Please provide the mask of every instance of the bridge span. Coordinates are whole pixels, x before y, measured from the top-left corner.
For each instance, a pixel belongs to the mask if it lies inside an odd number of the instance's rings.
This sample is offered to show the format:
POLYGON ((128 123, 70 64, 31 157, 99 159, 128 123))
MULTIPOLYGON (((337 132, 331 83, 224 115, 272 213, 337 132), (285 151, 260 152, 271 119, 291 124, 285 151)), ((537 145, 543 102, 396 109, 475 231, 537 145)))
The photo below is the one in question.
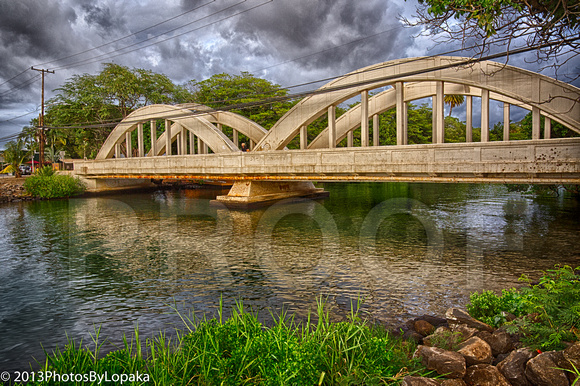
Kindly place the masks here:
POLYGON ((231 180, 235 182, 230 194, 219 200, 243 203, 289 196, 322 194, 310 181, 410 181, 491 183, 580 184, 580 137, 552 139, 552 122, 557 122, 580 135, 580 89, 548 77, 514 67, 492 62, 469 63, 469 58, 446 57, 398 59, 367 67, 337 78, 300 101, 268 130, 240 115, 195 104, 173 106, 151 105, 134 111, 112 131, 95 160, 77 160, 74 165, 75 173, 88 181, 91 190, 107 189, 137 182, 163 178, 231 180), (432 144, 409 144, 407 106, 410 101, 432 97, 433 117, 431 132, 432 144), (445 143, 444 96, 452 94, 465 95, 467 109, 465 143, 445 143), (515 141, 510 138, 510 107, 514 105, 532 111, 532 139, 515 141), (384 146, 379 139, 381 114, 390 109, 396 110, 396 145, 384 146), (490 141, 490 99, 503 103, 503 141, 490 141), (327 128, 309 142, 307 127, 324 114, 328 122, 327 128), (480 142, 473 142, 473 102, 480 100, 480 142), (354 97, 360 97, 361 103, 338 118, 335 113, 336 106, 354 97), (241 152, 238 145, 238 132, 250 140, 251 152, 241 152), (288 150, 287 145, 298 136, 301 150, 288 150), (353 132, 360 129, 360 147, 354 147, 353 132), (150 142, 145 144, 144 125, 148 125, 150 142), (223 133, 223 126, 231 127, 233 133, 230 137, 223 133), (345 137, 347 147, 337 147, 345 137))

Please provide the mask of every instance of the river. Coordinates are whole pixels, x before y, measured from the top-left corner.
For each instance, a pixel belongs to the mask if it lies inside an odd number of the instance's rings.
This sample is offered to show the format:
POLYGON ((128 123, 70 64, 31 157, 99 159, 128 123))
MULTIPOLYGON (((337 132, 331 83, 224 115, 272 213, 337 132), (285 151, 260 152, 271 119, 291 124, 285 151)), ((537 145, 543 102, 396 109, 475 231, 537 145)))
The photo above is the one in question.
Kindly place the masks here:
POLYGON ((183 327, 181 317, 190 313, 215 315, 221 297, 226 314, 239 299, 268 322, 269 312, 285 310, 303 319, 323 296, 335 320, 348 316, 351 304, 362 298, 361 315, 392 326, 414 315, 443 314, 448 307, 465 305, 471 292, 484 289, 498 290, 522 284, 517 280, 523 273, 535 278, 558 263, 580 266, 580 201, 566 196, 545 197, 513 192, 500 185, 373 183, 331 183, 322 185, 331 195, 323 201, 283 202, 253 211, 236 211, 208 205, 211 198, 224 193, 208 189, 130 193, 108 196, 0 205, 0 371, 29 370, 33 358, 44 361, 43 347, 50 352, 71 338, 87 344, 98 327, 110 348, 120 344, 124 333, 131 335, 138 324, 142 338, 183 327))

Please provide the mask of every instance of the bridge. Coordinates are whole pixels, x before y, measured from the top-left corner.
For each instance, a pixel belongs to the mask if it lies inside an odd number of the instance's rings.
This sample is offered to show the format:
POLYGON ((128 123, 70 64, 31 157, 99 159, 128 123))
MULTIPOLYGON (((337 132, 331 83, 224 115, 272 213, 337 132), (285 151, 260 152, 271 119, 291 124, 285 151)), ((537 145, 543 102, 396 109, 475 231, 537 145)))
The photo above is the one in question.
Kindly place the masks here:
POLYGON ((426 57, 395 60, 366 67, 337 78, 304 98, 267 130, 251 120, 231 112, 216 110, 197 104, 145 106, 133 112, 115 127, 94 160, 79 160, 74 163, 75 173, 90 183, 88 188, 96 190, 166 178, 231 180, 234 184, 229 194, 218 199, 226 203, 244 204, 291 196, 316 196, 324 193, 313 186, 312 181, 409 181, 493 183, 580 184, 580 137, 552 138, 551 122, 557 122, 580 134, 580 89, 548 77, 515 67, 490 61, 475 62, 467 57, 426 57), (407 103, 423 98, 433 98, 432 144, 408 144, 407 103), (466 106, 466 134, 464 143, 445 143, 444 95, 464 95, 466 106), (528 140, 510 140, 510 106, 518 106, 532 112, 532 138, 528 140), (379 115, 394 107, 396 114, 396 145, 386 146, 379 141, 379 115), (503 103, 503 141, 490 141, 490 99, 503 103), (473 97, 481 102, 480 142, 473 142, 473 97), (328 116, 328 126, 315 138, 308 143, 308 126, 324 115, 328 116), (358 96, 362 102, 337 118, 336 106, 358 96), (238 132, 250 139, 250 152, 243 152, 239 149, 238 132), (300 149, 290 150, 286 146, 299 136, 300 149), (354 147, 354 132, 360 129, 360 146, 354 147), (223 126, 231 127, 233 133, 230 138, 223 133, 223 126), (163 121, 163 132, 157 133, 158 121, 163 121), (346 138, 346 148, 336 146, 346 138), (144 132, 144 124, 149 122, 149 133, 144 132), (136 135, 137 149, 131 148, 136 135), (147 133, 149 138, 146 152, 145 139, 147 133), (545 117, 542 131, 541 117, 545 117))

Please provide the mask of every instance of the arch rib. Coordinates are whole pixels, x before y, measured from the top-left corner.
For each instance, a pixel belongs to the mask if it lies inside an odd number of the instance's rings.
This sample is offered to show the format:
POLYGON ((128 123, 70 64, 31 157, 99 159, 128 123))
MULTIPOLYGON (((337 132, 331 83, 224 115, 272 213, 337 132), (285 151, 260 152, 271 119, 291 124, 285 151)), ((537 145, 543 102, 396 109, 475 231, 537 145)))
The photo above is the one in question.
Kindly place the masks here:
POLYGON ((475 63, 469 66, 460 66, 469 58, 453 57, 428 57, 395 60, 366 67, 343 76, 326 84, 319 90, 337 88, 327 93, 320 93, 304 98, 283 116, 257 145, 255 150, 280 150, 290 142, 298 133, 301 127, 311 123, 327 111, 328 107, 339 104, 359 94, 363 91, 391 85, 397 81, 410 82, 440 81, 471 86, 510 98, 520 103, 540 109, 547 116, 554 117, 571 129, 580 133, 580 90, 573 86, 533 72, 502 64, 489 61, 475 63), (459 66, 429 71, 428 69, 454 63, 459 66))

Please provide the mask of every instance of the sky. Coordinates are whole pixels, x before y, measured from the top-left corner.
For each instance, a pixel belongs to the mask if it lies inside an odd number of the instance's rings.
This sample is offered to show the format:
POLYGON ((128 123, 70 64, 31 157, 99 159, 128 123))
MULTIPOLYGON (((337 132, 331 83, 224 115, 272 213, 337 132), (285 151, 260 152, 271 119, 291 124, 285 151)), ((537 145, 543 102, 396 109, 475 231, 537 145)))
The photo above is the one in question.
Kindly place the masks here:
MULTIPOLYGON (((176 0, 0 0, 0 139, 18 132, 40 113, 41 89, 40 73, 30 70, 30 66, 56 71, 45 75, 45 101, 56 95, 58 87, 74 75, 97 74, 107 62, 163 73, 178 85, 193 80, 201 81, 219 73, 237 74, 246 71, 285 87, 337 76, 373 64, 395 59, 436 54, 458 48, 460 44, 436 44, 432 37, 418 36, 421 30, 404 26, 401 17, 413 18, 418 0, 176 0)), ((541 67, 528 56, 511 57, 509 64, 535 71, 541 67)), ((502 119, 501 106, 491 105, 491 124, 502 119)), ((579 73, 579 59, 567 64, 565 71, 579 73)), ((514 111, 512 120, 521 119, 526 112, 514 111)), ((461 120, 465 118, 461 108, 453 110, 461 120)), ((302 88, 314 89, 325 83, 316 83, 302 88)), ((552 76, 549 69, 544 74, 552 76)))

